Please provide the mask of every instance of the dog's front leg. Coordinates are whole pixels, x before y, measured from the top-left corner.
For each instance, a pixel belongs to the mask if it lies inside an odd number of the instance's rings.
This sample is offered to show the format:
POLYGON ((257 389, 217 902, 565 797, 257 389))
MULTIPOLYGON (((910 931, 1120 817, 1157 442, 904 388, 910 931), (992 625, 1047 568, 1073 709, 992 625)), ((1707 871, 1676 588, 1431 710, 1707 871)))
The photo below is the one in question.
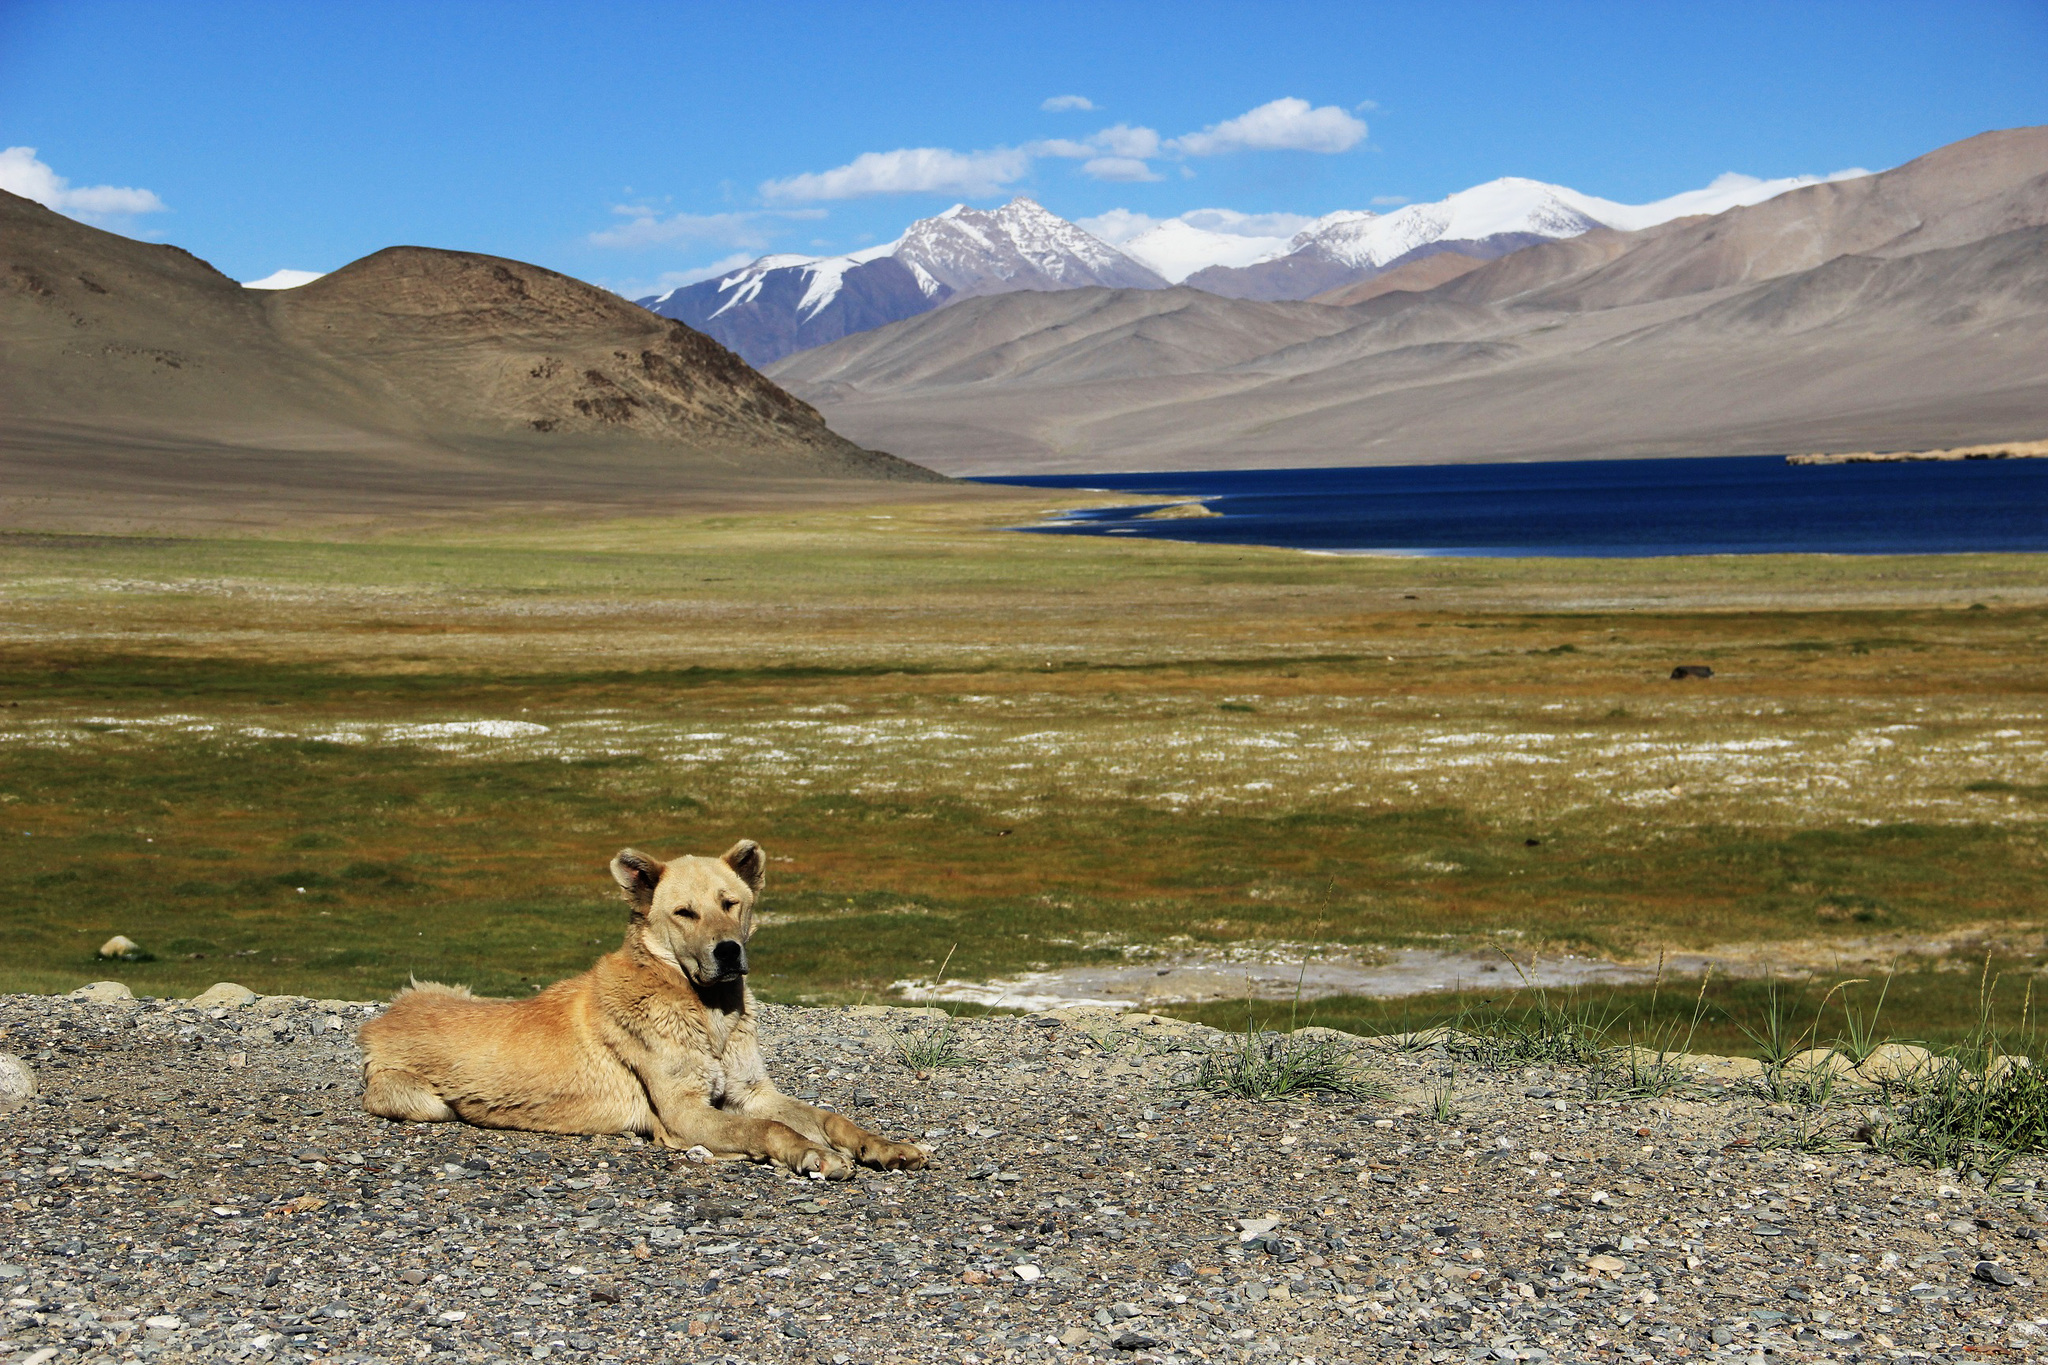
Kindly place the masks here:
POLYGON ((657 1139, 666 1146, 681 1150, 701 1146, 718 1158, 774 1162, 798 1173, 819 1173, 830 1179, 850 1178, 854 1168, 845 1155, 794 1127, 766 1116, 713 1105, 707 1090, 653 1080, 646 1087, 661 1131, 657 1139))
POLYGON ((750 1033, 729 1042, 724 1059, 728 1077, 727 1106, 797 1130, 875 1169, 896 1170, 923 1168, 929 1158, 924 1148, 892 1141, 864 1129, 834 1111, 822 1110, 779 1092, 768 1077, 750 1033))
POLYGON ((809 1134, 867 1166, 887 1170, 920 1169, 928 1162, 928 1152, 912 1144, 895 1142, 864 1129, 837 1112, 820 1109, 783 1094, 765 1081, 742 1092, 738 1102, 746 1112, 809 1134))

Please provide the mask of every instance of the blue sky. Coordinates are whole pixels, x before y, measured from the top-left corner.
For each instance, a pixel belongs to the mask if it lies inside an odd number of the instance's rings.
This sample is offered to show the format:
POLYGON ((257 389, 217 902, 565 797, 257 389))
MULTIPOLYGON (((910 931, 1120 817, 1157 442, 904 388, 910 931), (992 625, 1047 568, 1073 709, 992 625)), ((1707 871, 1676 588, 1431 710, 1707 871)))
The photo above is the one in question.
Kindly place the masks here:
POLYGON ((133 235, 179 243, 243 280, 283 267, 326 270, 395 242, 477 250, 533 261, 632 292, 737 255, 855 249, 961 198, 988 205, 1025 192, 1070 219, 1123 208, 1161 218, 1197 208, 1309 214, 1433 198, 1502 175, 1526 175, 1628 203, 1658 199, 1733 171, 1766 177, 1885 167, 1988 128, 2048 122, 2048 3, 1966 3, 1295 4, 717 5, 287 5, 0 0, 0 147, 36 149, 0 163, 0 185, 29 178, 76 215, 133 235), (1093 108, 1044 108, 1065 95, 1093 108))

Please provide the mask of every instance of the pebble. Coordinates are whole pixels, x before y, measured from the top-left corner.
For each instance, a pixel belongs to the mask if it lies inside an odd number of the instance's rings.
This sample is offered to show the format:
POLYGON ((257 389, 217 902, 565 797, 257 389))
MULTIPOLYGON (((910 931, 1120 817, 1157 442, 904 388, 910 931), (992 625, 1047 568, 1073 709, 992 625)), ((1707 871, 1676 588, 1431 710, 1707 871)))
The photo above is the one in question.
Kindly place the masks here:
MULTIPOLYGON (((761 1028, 772 1073, 892 1135, 948 1134, 931 1169, 824 1184, 617 1137, 581 1138, 375 1121, 359 1111, 358 1003, 283 999, 136 1002, 110 991, 102 998, 0 996, 0 1040, 34 1068, 39 1093, 0 1127, 0 1207, 6 1208, 0 1360, 278 1361, 473 1360, 861 1362, 1163 1362, 1247 1365, 1373 1361, 1918 1358, 1941 1349, 2041 1358, 2040 1162, 2020 1161, 1990 1190, 1857 1151, 1803 1154, 1759 1141, 1782 1124, 1739 1082, 1702 1097, 1623 1103, 1586 1100, 1582 1076, 1458 1067, 1458 1122, 1433 1122, 1426 1101, 1245 1103, 1178 1087, 1211 1035, 1185 1026, 1126 1025, 1116 1068, 1086 1030, 995 1017, 956 1025, 979 1065, 918 1082, 893 1056, 924 1011, 762 1009, 761 1028)), ((1428 1094, 1450 1071, 1440 1045, 1372 1055, 1399 1094, 1428 1094)))

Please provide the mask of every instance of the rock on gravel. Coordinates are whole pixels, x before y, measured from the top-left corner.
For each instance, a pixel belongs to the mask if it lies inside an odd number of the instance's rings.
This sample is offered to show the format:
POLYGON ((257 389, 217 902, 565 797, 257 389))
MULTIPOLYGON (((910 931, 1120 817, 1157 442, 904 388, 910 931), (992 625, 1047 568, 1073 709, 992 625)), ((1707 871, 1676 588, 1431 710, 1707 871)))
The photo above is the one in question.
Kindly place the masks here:
MULTIPOLYGON (((970 1065, 916 1080, 894 1058, 897 1043, 931 1023, 914 1011, 761 1009, 769 1065, 783 1086, 895 1135, 931 1133, 933 1167, 828 1185, 745 1164, 703 1163, 623 1137, 578 1138, 382 1122, 360 1113, 354 1029, 376 1006, 267 996, 251 1004, 0 996, 0 1045, 36 1066, 43 1092, 0 1127, 0 1361, 461 1361, 1150 1362, 2048 1359, 2048 1306, 2039 1288, 2039 1164, 2022 1163, 1991 1189, 1870 1154, 1773 1150, 1766 1101, 1736 1084, 1704 1083, 1680 1099, 1598 1102, 1571 1071, 1457 1068, 1453 1122, 1412 1104, 1331 1099, 1257 1105, 1177 1087, 1217 1034, 1179 1023, 1054 1016, 960 1021, 970 1065)), ((1451 1073, 1440 1039, 1366 1053, 1396 1094, 1441 1092, 1451 1073)))
POLYGON ((36 1078, 32 1068, 21 1058, 10 1053, 0 1053, 0 1117, 12 1113, 26 1106, 37 1094, 36 1078))
POLYGON ((216 984, 192 999, 190 1005, 197 1009, 209 1009, 216 1006, 239 1008, 252 1004, 258 999, 256 993, 248 988, 232 982, 222 982, 216 984))

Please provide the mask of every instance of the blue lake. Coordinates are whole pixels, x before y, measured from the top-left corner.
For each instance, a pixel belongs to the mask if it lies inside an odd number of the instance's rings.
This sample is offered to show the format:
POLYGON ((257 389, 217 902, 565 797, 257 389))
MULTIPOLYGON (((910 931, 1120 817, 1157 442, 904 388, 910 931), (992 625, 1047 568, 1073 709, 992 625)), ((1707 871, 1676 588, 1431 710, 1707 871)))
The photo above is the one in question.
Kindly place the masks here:
POLYGON ((980 482, 1064 490, 1099 490, 1130 496, 1130 504, 1086 510, 1022 530, 1050 534, 1129 535, 1188 541, 1276 546, 1327 552, 1499 556, 1622 557, 1743 553, 1898 554, 2048 550, 2048 459, 1796 466, 1765 456, 984 478, 980 482), (1197 499, 1221 516, 1147 521, 1138 514, 1170 503, 1197 499))

